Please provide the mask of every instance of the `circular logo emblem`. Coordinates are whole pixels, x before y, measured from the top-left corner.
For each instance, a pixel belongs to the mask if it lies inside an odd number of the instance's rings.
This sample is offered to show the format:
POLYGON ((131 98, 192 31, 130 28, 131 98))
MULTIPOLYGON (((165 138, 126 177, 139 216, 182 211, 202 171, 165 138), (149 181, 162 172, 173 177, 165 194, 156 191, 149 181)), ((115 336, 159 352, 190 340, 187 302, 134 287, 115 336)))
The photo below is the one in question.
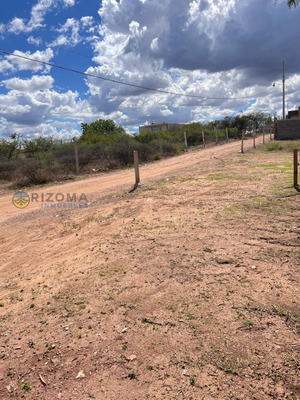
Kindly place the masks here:
POLYGON ((20 192, 15 193, 12 200, 13 204, 18 208, 23 208, 27 207, 30 201, 29 195, 27 193, 19 191, 20 192))

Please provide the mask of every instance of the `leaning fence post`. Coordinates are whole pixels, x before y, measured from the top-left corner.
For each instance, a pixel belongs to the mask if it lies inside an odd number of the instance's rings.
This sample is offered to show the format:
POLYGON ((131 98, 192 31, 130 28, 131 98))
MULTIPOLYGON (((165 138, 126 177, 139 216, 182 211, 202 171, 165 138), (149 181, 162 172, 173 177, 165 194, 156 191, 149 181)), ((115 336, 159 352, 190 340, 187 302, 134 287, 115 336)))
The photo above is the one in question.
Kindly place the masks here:
POLYGON ((253 147, 255 150, 256 146, 256 141, 255 143, 256 137, 256 131, 254 127, 253 130, 253 147))
POLYGON ((298 187, 298 149, 294 149, 294 186, 295 188, 298 187))
POLYGON ((202 138, 204 149, 205 147, 205 138, 204 131, 202 131, 202 138))
POLYGON ((76 173, 76 175, 79 175, 79 163, 78 148, 78 144, 76 139, 74 139, 74 143, 75 157, 76 173))
POLYGON ((242 131, 242 135, 241 146, 241 153, 244 154, 244 131, 242 131))
POLYGON ((187 151, 188 146, 187 141, 186 132, 184 132, 185 147, 186 151, 187 151))
POLYGON ((137 186, 140 182, 139 166, 138 151, 134 150, 134 157, 135 173, 135 183, 137 186))
POLYGON ((230 141, 229 140, 228 132, 228 128, 226 126, 226 142, 230 141))

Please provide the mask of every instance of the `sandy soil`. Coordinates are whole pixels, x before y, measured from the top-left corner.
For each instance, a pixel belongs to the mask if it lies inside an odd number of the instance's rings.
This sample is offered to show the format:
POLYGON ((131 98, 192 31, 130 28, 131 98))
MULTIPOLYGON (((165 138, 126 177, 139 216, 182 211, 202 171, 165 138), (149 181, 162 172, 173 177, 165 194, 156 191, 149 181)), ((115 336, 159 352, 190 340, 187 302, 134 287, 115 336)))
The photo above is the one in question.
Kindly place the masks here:
POLYGON ((39 204, 31 204, 25 210, 17 210, 12 203, 12 192, 3 187, 0 191, 0 277, 0 399, 123 399, 260 399, 300 399, 300 307, 299 196, 292 186, 291 154, 249 150, 252 142, 246 141, 247 154, 238 154, 239 143, 235 142, 185 154, 179 157, 160 161, 141 168, 142 186, 133 193, 127 194, 133 183, 133 169, 125 170, 74 182, 27 190, 27 192, 86 193, 90 206, 86 209, 41 209, 39 204))

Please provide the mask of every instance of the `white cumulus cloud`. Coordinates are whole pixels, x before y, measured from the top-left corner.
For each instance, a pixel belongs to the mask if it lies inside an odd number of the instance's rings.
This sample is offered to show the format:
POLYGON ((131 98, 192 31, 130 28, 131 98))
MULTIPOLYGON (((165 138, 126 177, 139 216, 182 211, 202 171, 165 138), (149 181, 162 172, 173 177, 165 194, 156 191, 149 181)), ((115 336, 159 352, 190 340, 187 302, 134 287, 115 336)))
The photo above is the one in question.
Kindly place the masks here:
POLYGON ((35 92, 41 90, 49 89, 52 87, 54 80, 51 76, 40 76, 36 75, 29 79, 21 79, 17 77, 16 77, 3 81, 7 89, 18 90, 18 91, 29 92, 35 92))

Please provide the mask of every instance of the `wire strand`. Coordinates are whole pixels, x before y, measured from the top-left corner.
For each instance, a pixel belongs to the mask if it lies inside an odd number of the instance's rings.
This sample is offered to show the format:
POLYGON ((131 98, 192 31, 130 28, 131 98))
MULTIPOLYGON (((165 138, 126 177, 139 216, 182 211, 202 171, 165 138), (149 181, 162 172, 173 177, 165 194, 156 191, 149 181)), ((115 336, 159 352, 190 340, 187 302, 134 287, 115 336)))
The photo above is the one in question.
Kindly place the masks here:
POLYGON ((47 62, 34 59, 24 56, 16 54, 11 53, 6 51, 0 50, 0 53, 6 54, 6 55, 23 59, 38 63, 63 70, 90 77, 130 87, 161 93, 184 97, 200 99, 223 100, 254 99, 252 98, 257 98, 262 95, 270 92, 273 88, 270 89, 252 96, 238 97, 212 97, 204 96, 190 95, 182 93, 166 91, 166 90, 152 88, 148 87, 120 81, 109 78, 107 78, 85 72, 80 71, 66 67, 47 62))

